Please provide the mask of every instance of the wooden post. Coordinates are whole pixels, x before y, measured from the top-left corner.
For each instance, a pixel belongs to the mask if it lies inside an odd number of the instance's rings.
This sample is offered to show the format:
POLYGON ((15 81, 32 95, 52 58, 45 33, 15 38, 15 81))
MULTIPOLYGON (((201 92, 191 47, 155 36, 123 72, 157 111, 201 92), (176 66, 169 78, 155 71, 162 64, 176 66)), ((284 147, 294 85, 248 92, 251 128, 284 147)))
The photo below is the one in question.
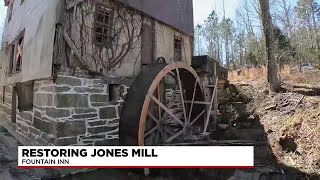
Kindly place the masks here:
MULTIPOLYGON (((214 95, 213 110, 214 124, 217 123, 217 119, 218 105, 218 84, 217 84, 215 93, 212 95, 214 95)), ((215 79, 218 79, 217 68, 217 63, 213 63, 215 64, 214 69, 214 75, 215 79)), ((213 128, 217 127, 215 126, 213 126, 213 128)), ((215 130, 216 130, 216 129, 212 129, 215 130)))
POLYGON ((2 99, 3 103, 2 101, 3 105, 5 102, 5 91, 6 89, 4 85, 3 87, 3 101, 2 99))
POLYGON ((16 98, 17 94, 16 91, 16 87, 14 87, 16 86, 12 87, 12 96, 11 111, 11 121, 12 123, 16 123, 16 116, 17 110, 16 112, 17 107, 17 103, 16 98))

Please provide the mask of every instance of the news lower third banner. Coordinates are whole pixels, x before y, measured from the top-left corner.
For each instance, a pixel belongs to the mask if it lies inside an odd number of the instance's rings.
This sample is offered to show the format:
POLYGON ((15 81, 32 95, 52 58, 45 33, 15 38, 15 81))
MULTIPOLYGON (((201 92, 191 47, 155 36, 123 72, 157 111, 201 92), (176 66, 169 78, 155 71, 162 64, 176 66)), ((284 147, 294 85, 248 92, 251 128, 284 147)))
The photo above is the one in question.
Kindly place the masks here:
POLYGON ((91 147, 71 146, 64 147, 58 146, 20 146, 18 149, 18 166, 21 168, 253 168, 254 164, 254 147, 248 146, 164 146, 137 146, 139 147, 130 146, 126 147, 118 146, 113 147, 109 146, 104 147, 96 146, 91 147))

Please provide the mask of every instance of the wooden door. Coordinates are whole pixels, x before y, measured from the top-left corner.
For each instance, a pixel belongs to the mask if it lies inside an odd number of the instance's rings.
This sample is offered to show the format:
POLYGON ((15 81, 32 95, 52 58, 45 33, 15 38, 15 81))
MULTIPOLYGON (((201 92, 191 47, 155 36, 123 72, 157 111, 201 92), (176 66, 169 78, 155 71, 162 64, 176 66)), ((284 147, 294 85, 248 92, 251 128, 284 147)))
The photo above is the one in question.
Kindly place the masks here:
POLYGON ((153 50, 154 48, 154 43, 153 45, 154 39, 153 41, 154 33, 153 26, 145 23, 143 24, 142 41, 142 50, 141 54, 142 64, 152 64, 154 60, 153 50))

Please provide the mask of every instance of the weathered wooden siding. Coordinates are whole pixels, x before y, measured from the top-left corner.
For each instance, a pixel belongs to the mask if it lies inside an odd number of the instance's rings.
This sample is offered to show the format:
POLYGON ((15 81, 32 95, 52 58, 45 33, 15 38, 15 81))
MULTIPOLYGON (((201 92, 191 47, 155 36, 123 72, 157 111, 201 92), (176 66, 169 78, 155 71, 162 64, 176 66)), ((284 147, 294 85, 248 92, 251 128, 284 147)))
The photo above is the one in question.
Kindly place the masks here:
POLYGON ((182 61, 191 64, 192 54, 192 43, 191 37, 179 32, 168 26, 157 21, 156 26, 156 41, 156 48, 155 53, 156 57, 164 57, 168 63, 174 61, 174 37, 176 36, 182 39, 182 61))
POLYGON ((0 87, 4 85, 6 81, 6 74, 5 76, 6 71, 6 67, 8 67, 8 56, 6 54, 4 49, 3 49, 1 50, 0 51, 0 85, 1 85, 0 87))
POLYGON ((91 71, 102 73, 106 75, 112 75, 124 77, 131 77, 137 75, 141 67, 141 31, 143 19, 139 13, 135 11, 128 11, 128 9, 119 4, 111 3, 111 1, 103 1, 114 13, 113 23, 111 35, 113 41, 109 47, 96 44, 94 38, 94 25, 95 21, 94 17, 96 8, 95 3, 99 1, 87 0, 79 4, 67 12, 66 21, 66 31, 75 45, 76 49, 79 53, 81 57, 71 56, 70 61, 71 66, 75 68, 77 67, 84 68, 91 71))
POLYGON ((19 34, 25 29, 24 42, 24 46, 22 62, 22 72, 13 76, 8 76, 7 71, 8 68, 5 62, 6 68, 1 75, 6 77, 2 85, 11 84, 18 82, 25 82, 31 80, 42 78, 50 77, 52 73, 52 62, 53 46, 55 31, 55 27, 58 18, 61 13, 61 7, 63 4, 64 0, 52 0, 48 1, 40 0, 27 0, 22 3, 19 1, 14 1, 11 21, 8 22, 8 18, 7 16, 3 36, 3 43, 12 43, 19 34))
POLYGON ((153 46, 151 42, 154 40, 154 48, 150 61, 144 58, 144 62, 142 62, 142 53, 143 45, 142 41, 143 29, 143 24, 152 25, 151 18, 120 3, 116 3, 115 1, 103 1, 114 13, 112 32, 111 35, 113 40, 110 47, 102 47, 95 44, 94 39, 94 19, 96 4, 94 4, 100 0, 87 0, 68 10, 66 18, 66 30, 73 42, 80 57, 75 56, 71 56, 69 65, 70 63, 73 68, 86 68, 91 71, 102 73, 105 75, 113 75, 119 77, 131 77, 135 76, 140 72, 141 64, 148 62, 154 62, 155 59, 159 57, 164 57, 169 62, 173 62, 174 56, 174 36, 182 37, 182 55, 183 61, 189 64, 191 63, 192 53, 192 37, 183 33, 179 32, 170 26, 164 24, 156 20, 155 27, 155 32, 151 33, 156 37, 154 38, 151 36, 149 40, 144 40, 144 42, 148 42, 153 46))
MULTIPOLYGON (((8 57, 3 57, 2 70, 0 85, 4 85, 51 77, 53 65, 60 65, 76 69, 78 68, 88 70, 91 72, 120 77, 133 77, 139 74, 142 64, 142 42, 141 38, 143 33, 142 28, 144 23, 150 24, 152 18, 139 11, 117 1, 105 0, 85 0, 77 4, 72 8, 64 9, 65 0, 46 1, 35 0, 31 1, 26 1, 22 3, 15 1, 12 18, 10 22, 5 24, 4 42, 10 43, 16 38, 18 34, 25 30, 24 45, 24 51, 22 63, 22 72, 14 75, 8 76, 8 57), (111 36, 112 42, 109 47, 97 45, 94 41, 96 1, 106 3, 114 13, 113 23, 111 36), (56 46, 54 46, 54 39, 57 28, 60 31, 56 35, 56 46), (65 16, 61 21, 61 15, 65 16), (57 26, 58 22, 62 23, 57 26)), ((179 32, 170 26, 162 23, 154 18, 155 24, 152 28, 156 30, 152 34, 150 41, 154 41, 150 58, 154 58, 150 61, 143 59, 147 62, 153 62, 158 57, 165 57, 168 62, 172 62, 174 57, 174 36, 176 35, 182 38, 182 57, 184 61, 190 64, 191 58, 191 36, 179 32)))

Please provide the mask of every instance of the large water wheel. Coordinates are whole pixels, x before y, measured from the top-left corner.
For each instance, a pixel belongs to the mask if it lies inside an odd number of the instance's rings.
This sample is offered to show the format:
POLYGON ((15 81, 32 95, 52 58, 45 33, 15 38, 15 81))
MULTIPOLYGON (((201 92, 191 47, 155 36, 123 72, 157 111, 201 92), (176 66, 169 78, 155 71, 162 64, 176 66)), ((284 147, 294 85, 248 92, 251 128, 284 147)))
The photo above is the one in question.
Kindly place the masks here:
POLYGON ((194 69, 190 66, 184 63, 174 63, 170 64, 162 64, 150 65, 144 68, 133 83, 126 97, 120 118, 120 145, 159 145, 182 142, 188 137, 201 135, 205 127, 205 122, 206 106, 202 103, 204 99, 203 90, 200 79, 194 69))

